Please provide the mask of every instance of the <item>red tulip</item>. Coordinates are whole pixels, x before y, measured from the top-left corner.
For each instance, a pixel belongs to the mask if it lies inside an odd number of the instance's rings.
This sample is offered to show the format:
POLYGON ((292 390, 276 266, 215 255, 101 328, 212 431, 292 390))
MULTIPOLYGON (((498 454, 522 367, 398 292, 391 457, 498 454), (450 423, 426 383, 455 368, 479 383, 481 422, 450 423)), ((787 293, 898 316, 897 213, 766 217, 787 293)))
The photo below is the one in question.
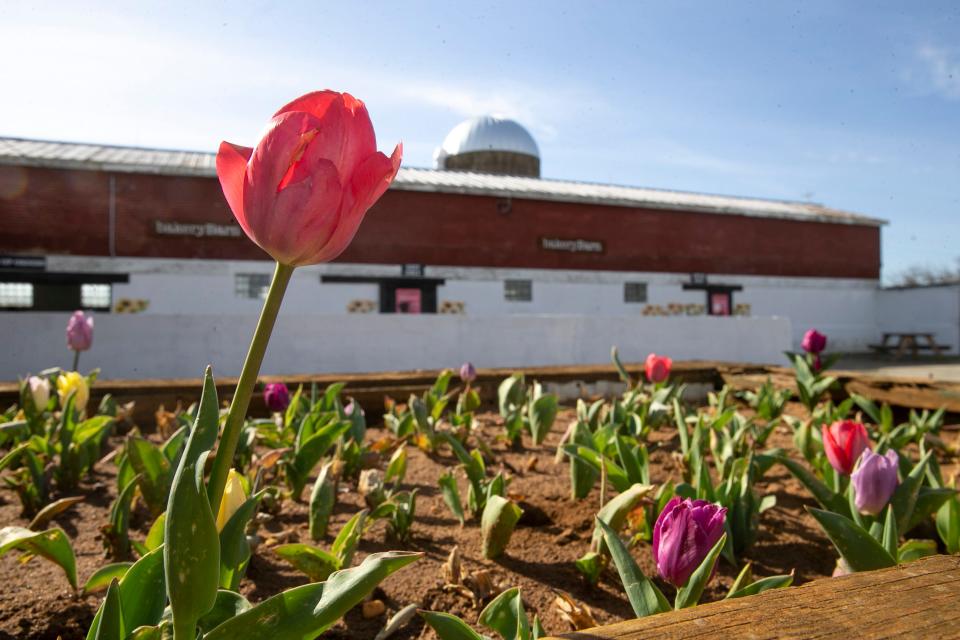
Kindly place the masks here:
POLYGON ((846 475, 850 475, 857 461, 864 450, 868 449, 870 443, 867 432, 863 424, 850 420, 836 421, 828 427, 825 424, 822 428, 822 439, 825 452, 830 463, 837 472, 846 475))
POLYGON ((304 95, 279 110, 270 122, 267 130, 254 150, 222 141, 216 159, 218 177, 231 210, 248 237, 280 263, 291 266, 300 266, 331 261, 343 252, 353 238, 366 212, 385 192, 395 177, 401 163, 402 145, 398 144, 390 158, 377 151, 374 131, 364 104, 349 94, 327 90, 304 95))
POLYGON ((648 356, 645 362, 645 371, 647 379, 651 382, 655 383, 659 383, 667 380, 670 374, 672 366, 672 361, 669 357, 661 356, 651 353, 648 356))

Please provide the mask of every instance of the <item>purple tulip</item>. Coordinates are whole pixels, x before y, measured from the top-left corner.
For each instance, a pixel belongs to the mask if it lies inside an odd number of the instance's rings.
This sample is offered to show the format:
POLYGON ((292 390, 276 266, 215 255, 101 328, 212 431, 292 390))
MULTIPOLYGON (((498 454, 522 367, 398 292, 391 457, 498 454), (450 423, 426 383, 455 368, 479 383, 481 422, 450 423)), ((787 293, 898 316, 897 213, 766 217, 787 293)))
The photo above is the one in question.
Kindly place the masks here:
POLYGON ((459 371, 459 375, 462 381, 468 384, 473 382, 477 378, 477 373, 474 365, 470 362, 466 362, 461 367, 459 371))
POLYGON ((654 527, 652 544, 653 556, 660 576, 678 588, 685 584, 691 574, 702 562, 723 534, 727 509, 703 500, 681 499, 675 496, 667 504, 659 516, 654 527))
POLYGON ((858 465, 851 477, 854 491, 855 505, 861 513, 869 515, 877 515, 883 511, 899 484, 898 475, 899 462, 897 452, 889 450, 883 455, 877 454, 867 449, 862 454, 858 465))
POLYGON ((290 395, 289 390, 285 384, 281 383, 270 383, 265 386, 264 393, 264 400, 267 407, 274 412, 284 412, 289 405, 290 401, 290 395))
POLYGON ((804 335, 802 339, 801 346, 805 352, 815 355, 819 354, 825 350, 827 342, 827 337, 814 329, 809 329, 804 335))
POLYGON ((76 352, 85 351, 91 348, 93 337, 93 333, 94 321, 92 316, 87 316, 81 309, 73 313, 68 321, 66 329, 66 337, 68 348, 76 352))

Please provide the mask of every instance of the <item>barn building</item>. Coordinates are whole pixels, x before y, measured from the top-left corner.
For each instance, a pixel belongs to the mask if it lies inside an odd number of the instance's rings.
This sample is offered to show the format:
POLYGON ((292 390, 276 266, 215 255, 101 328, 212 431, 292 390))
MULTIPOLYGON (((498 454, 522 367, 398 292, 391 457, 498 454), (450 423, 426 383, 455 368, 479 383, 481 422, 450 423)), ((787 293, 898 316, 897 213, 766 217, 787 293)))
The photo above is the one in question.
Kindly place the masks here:
MULTIPOLYGON (((332 314, 447 313, 486 317, 516 314, 782 316, 790 318, 795 343, 809 325, 830 333, 835 348, 862 351, 875 334, 874 309, 881 267, 880 234, 884 221, 815 204, 540 178, 540 150, 530 133, 509 118, 481 117, 457 125, 436 151, 434 168, 402 168, 391 188, 368 214, 354 242, 336 262, 296 270, 284 312, 332 314)), ((65 311, 82 307, 105 313, 180 314, 256 313, 273 269, 268 257, 241 233, 221 193, 212 153, 0 138, 0 308, 4 311, 65 311)))

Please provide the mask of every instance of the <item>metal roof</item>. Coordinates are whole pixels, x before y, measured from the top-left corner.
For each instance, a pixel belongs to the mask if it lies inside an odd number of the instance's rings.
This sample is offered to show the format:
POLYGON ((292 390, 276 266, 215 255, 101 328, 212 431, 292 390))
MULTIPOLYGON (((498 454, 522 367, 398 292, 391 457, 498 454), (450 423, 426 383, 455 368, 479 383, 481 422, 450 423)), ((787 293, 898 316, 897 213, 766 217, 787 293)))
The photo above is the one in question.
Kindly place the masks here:
MULTIPOLYGON (((707 194, 583 182, 402 167, 391 188, 398 190, 462 194, 633 207, 805 220, 872 226, 884 225, 886 221, 811 203, 707 194)), ((210 177, 215 176, 215 154, 207 152, 164 150, 105 145, 0 137, 0 164, 100 171, 210 177)))

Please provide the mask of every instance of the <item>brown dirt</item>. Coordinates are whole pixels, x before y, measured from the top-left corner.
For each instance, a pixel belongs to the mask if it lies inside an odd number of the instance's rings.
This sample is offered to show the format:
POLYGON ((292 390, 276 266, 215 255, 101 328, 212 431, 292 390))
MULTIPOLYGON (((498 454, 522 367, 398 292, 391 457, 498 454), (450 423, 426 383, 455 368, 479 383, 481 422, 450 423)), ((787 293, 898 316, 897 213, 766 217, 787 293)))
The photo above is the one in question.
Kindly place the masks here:
MULTIPOLYGON (((424 558, 386 579, 374 594, 388 605, 385 615, 366 621, 356 609, 324 637, 360 639, 372 638, 392 613, 413 601, 423 608, 454 613, 473 623, 479 611, 469 597, 442 588, 441 566, 454 545, 460 545, 465 573, 488 568, 503 587, 520 586, 529 617, 538 614, 548 632, 558 633, 571 630, 553 604, 556 592, 568 593, 575 601, 588 605, 599 625, 633 617, 614 568, 607 569, 596 588, 587 584, 572 563, 588 550, 594 515, 600 503, 598 486, 585 501, 571 502, 567 461, 554 465, 555 447, 574 412, 563 410, 545 444, 541 447, 512 449, 495 442, 496 461, 488 466, 492 472, 500 468, 513 477, 509 490, 526 510, 503 557, 493 562, 482 559, 478 519, 461 528, 442 500, 435 480, 457 461, 447 452, 432 457, 411 447, 404 489, 419 489, 412 539, 404 546, 388 539, 385 522, 377 522, 362 540, 356 563, 366 553, 401 548, 424 552, 424 558), (535 469, 526 471, 529 457, 536 457, 535 469)), ((82 639, 99 602, 99 596, 74 597, 59 567, 38 558, 23 567, 13 552, 0 559, 0 638, 51 639, 82 639)), ((836 552, 803 507, 814 504, 802 487, 783 469, 775 466, 757 487, 760 494, 776 493, 777 506, 763 514, 758 541, 745 557, 753 562, 756 577, 796 571, 796 584, 832 574, 836 552)), ((110 503, 116 493, 113 463, 104 463, 79 490, 88 499, 55 519, 53 525, 63 527, 74 543, 80 583, 106 561, 98 528, 108 519, 110 503)), ((308 582, 307 578, 278 558, 265 542, 254 555, 240 590, 254 603, 285 589, 308 582)), ((262 527, 259 534, 266 539, 280 535, 286 541, 309 542, 306 504, 286 501, 280 513, 262 527)), ((670 453, 678 447, 674 429, 667 429, 650 437, 652 482, 679 481, 679 471, 670 453)), ((0 524, 27 525, 15 495, 7 489, 0 491, 0 524)), ((330 529, 335 533, 363 502, 353 490, 341 493, 330 529)), ((718 573, 704 595, 703 602, 722 598, 735 576, 735 569, 721 560, 718 573)), ((499 418, 491 413, 479 416, 481 432, 490 443, 501 428, 499 418)), ((417 617, 394 637, 398 640, 432 636, 417 617)), ((656 575, 648 544, 641 543, 632 552, 647 575, 656 575)), ((150 524, 144 509, 134 512, 131 536, 142 540, 150 524)), ((777 429, 768 445, 792 449, 791 439, 785 429, 777 429)), ((466 497, 466 479, 458 473, 462 497, 466 497)), ((369 437, 376 439, 385 433, 371 428, 369 437)), ((673 588, 658 581, 669 598, 673 588)))

